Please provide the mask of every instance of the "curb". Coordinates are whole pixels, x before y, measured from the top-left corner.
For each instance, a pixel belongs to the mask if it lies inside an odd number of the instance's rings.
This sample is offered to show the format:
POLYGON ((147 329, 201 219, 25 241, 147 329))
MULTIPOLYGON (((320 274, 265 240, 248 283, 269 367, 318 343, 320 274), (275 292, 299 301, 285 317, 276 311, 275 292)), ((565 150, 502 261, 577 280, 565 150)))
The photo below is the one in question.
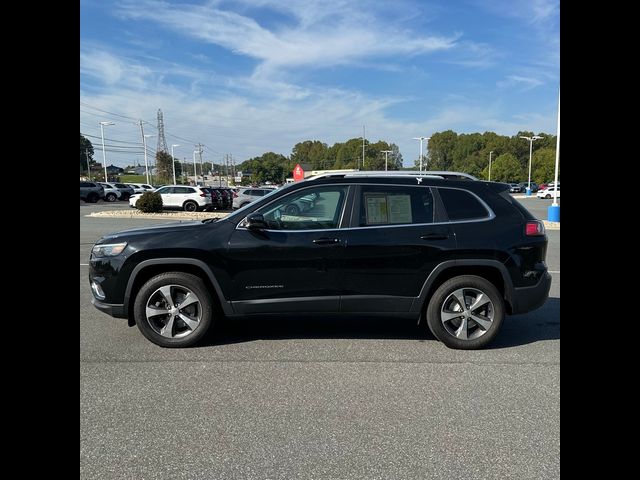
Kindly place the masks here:
POLYGON ((542 220, 546 230, 560 230, 560 222, 551 222, 546 220, 542 220))
POLYGON ((164 218, 169 219, 184 220, 201 220, 211 218, 223 218, 230 214, 229 213, 215 212, 174 212, 152 213, 144 213, 137 211, 126 212, 117 210, 113 211, 94 212, 84 216, 89 217, 116 218, 147 219, 160 219, 164 218))

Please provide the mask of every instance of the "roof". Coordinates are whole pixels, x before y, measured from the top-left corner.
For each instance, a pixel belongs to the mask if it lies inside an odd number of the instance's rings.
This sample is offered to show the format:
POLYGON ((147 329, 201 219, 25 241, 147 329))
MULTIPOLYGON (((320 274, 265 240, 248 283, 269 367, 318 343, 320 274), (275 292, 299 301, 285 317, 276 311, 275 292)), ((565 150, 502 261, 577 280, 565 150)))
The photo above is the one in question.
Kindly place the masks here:
POLYGON ((477 178, 467 173, 451 171, 364 171, 355 171, 353 172, 327 173, 307 178, 306 180, 325 178, 338 178, 361 177, 389 177, 396 178, 409 177, 413 178, 418 177, 422 177, 442 179, 461 180, 468 180, 477 181, 477 178))

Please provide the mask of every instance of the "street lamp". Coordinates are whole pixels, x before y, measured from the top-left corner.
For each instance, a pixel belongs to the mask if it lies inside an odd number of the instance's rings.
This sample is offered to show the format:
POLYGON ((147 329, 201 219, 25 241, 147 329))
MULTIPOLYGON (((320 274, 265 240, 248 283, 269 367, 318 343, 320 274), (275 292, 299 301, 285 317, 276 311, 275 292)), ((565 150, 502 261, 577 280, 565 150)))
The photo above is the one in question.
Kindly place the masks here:
POLYGON ((106 121, 102 121, 104 122, 100 122, 101 131, 102 147, 103 162, 105 177, 105 182, 108 182, 107 170, 106 161, 106 154, 104 140, 104 126, 116 125, 115 124, 114 122, 106 121))
POLYGON ((422 136, 418 137, 414 137, 412 138, 420 141, 420 174, 422 171, 422 167, 423 153, 422 155, 423 149, 423 140, 427 140, 427 141, 431 138, 429 137, 425 137, 422 136))
POLYGON ((171 147, 172 164, 173 168, 173 183, 175 186, 176 182, 175 161, 174 154, 174 147, 176 147, 181 146, 178 144, 172 144, 171 147))
POLYGON ((381 153, 385 153, 385 171, 387 171, 388 158, 388 154, 393 152, 390 150, 383 150, 385 151, 381 151, 381 153))
POLYGON ((491 181, 491 157, 492 153, 495 153, 492 151, 490 151, 489 160, 489 168, 488 181, 491 181))
POLYGON ((153 134, 145 134, 144 133, 143 138, 144 158, 145 162, 146 180, 146 184, 150 184, 149 170, 148 167, 147 151, 146 138, 156 136, 153 134))
POLYGON ((526 195, 529 196, 531 195, 531 190, 530 186, 531 182, 531 177, 532 155, 532 144, 535 140, 543 138, 543 137, 535 135, 531 137, 523 136, 519 137, 528 140, 530 144, 530 153, 529 166, 528 185, 526 195))

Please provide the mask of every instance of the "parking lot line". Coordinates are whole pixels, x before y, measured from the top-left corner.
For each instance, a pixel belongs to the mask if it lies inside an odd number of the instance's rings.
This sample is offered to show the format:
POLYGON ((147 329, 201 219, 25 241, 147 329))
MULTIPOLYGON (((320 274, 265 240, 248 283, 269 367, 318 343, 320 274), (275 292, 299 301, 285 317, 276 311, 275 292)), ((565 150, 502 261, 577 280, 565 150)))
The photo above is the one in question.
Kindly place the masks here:
POLYGON ((547 271, 550 273, 556 273, 560 274, 560 271, 547 271))
POLYGON ((80 266, 87 266, 90 264, 85 263, 81 263, 80 266))

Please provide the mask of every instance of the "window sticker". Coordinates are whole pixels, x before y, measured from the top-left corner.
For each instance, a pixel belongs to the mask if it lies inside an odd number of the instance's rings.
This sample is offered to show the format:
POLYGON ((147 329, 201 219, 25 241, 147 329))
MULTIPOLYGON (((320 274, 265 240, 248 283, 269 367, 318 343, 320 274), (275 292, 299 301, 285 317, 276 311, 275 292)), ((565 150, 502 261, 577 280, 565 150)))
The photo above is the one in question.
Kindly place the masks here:
POLYGON ((374 194, 365 193, 366 217, 366 222, 368 225, 375 224, 383 224, 388 223, 388 216, 387 199, 386 195, 374 194))
POLYGON ((389 215, 389 223, 393 224, 406 223, 412 223, 412 217, 410 195, 406 194, 401 195, 391 195, 387 196, 387 200, 389 215))

